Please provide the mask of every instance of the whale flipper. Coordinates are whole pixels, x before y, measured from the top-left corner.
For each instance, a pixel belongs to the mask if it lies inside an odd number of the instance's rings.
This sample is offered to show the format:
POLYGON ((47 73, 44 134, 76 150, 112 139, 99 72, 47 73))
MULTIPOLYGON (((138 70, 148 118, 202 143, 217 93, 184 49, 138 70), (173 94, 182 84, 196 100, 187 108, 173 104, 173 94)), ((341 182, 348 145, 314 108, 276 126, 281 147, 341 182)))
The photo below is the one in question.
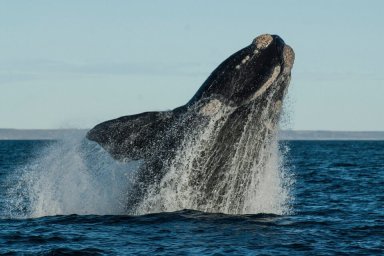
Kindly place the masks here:
POLYGON ((160 112, 147 112, 129 116, 125 116, 112 120, 101 123, 87 133, 87 138, 98 143, 108 151, 116 159, 129 159, 134 160, 145 159, 150 153, 155 151, 158 146, 158 142, 163 139, 164 133, 172 123, 174 118, 174 114, 173 111, 164 111, 160 112))

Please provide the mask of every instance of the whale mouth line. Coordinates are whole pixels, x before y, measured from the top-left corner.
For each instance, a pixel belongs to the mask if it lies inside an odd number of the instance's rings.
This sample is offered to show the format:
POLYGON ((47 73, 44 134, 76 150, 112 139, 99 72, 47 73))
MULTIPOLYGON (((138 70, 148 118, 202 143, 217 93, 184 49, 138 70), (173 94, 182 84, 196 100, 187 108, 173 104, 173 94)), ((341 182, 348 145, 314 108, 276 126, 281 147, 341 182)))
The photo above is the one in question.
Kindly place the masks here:
POLYGON ((269 78, 260 88, 251 98, 250 101, 252 101, 261 96, 274 84, 278 77, 281 72, 281 68, 278 64, 273 70, 272 74, 269 78))

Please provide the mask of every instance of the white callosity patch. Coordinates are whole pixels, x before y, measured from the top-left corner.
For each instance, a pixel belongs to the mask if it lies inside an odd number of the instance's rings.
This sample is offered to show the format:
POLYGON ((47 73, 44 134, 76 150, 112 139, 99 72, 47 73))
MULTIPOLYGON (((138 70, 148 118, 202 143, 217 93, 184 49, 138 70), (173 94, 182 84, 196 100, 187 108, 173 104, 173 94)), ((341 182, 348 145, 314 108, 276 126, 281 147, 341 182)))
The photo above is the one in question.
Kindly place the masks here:
POLYGON ((243 64, 245 64, 250 58, 250 56, 248 55, 240 62, 243 64))
POLYGON ((254 39, 253 44, 255 44, 258 49, 264 49, 268 47, 271 43, 273 41, 273 37, 272 36, 268 34, 264 34, 259 36, 254 39))
POLYGON ((234 68, 239 69, 240 69, 242 65, 246 64, 251 58, 248 54, 245 58, 244 56, 244 59, 241 60, 240 64, 236 65, 236 67, 234 68))
MULTIPOLYGON (((260 53, 260 51, 265 49, 273 42, 273 38, 272 36, 268 34, 264 34, 257 37, 253 40, 253 44, 256 45, 256 49, 253 52, 254 55, 256 55, 260 53)), ((240 64, 236 65, 235 69, 240 69, 242 65, 248 62, 253 56, 252 57, 248 55, 243 59, 241 60, 240 64)))
POLYGON ((222 104, 220 100, 216 99, 212 99, 200 109, 199 113, 205 116, 211 116, 215 114, 219 111, 222 106, 222 104))
POLYGON ((290 74, 292 68, 294 63, 295 55, 293 50, 290 46, 286 45, 285 44, 283 52, 284 66, 284 74, 290 74))

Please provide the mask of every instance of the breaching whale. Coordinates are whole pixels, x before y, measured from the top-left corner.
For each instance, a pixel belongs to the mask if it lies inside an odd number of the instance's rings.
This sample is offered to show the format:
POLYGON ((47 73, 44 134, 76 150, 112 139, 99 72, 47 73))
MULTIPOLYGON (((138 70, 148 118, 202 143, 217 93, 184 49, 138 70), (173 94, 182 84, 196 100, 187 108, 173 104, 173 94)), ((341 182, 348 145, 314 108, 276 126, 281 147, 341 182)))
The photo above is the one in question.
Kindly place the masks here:
POLYGON ((128 212, 134 214, 182 209, 187 208, 210 212, 241 213, 246 212, 247 188, 258 185, 254 173, 265 171, 265 164, 269 156, 268 148, 275 133, 281 110, 283 99, 290 81, 295 52, 279 36, 266 34, 256 37, 250 45, 238 51, 228 58, 215 69, 188 103, 171 111, 149 112, 117 118, 97 125, 87 133, 87 138, 98 143, 117 160, 126 161, 139 160, 141 164, 137 171, 133 185, 129 190, 127 208, 128 212))

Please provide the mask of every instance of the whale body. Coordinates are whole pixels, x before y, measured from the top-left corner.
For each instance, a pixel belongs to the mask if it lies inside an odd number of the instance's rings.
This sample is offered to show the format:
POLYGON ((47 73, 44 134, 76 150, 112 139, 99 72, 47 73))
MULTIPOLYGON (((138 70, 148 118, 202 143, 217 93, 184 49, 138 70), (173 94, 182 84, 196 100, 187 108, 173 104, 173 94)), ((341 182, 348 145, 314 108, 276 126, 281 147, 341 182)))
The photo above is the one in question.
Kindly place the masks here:
POLYGON ((279 36, 266 34, 255 38, 251 44, 235 53, 228 58, 215 69, 188 103, 171 111, 147 112, 118 118, 98 124, 88 132, 87 138, 98 143, 117 160, 124 161, 140 160, 141 164, 135 176, 134 184, 127 194, 127 209, 130 214, 188 208, 210 212, 243 213, 246 206, 247 188, 258 185, 254 178, 255 173, 264 171, 268 156, 268 148, 275 134, 282 107, 282 103, 290 81, 295 52, 279 36))

